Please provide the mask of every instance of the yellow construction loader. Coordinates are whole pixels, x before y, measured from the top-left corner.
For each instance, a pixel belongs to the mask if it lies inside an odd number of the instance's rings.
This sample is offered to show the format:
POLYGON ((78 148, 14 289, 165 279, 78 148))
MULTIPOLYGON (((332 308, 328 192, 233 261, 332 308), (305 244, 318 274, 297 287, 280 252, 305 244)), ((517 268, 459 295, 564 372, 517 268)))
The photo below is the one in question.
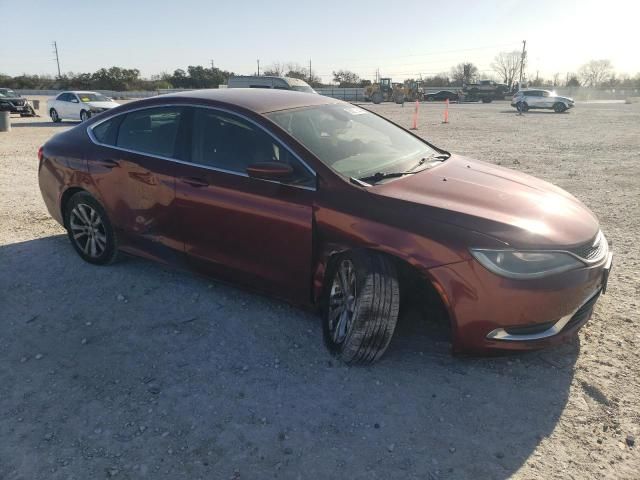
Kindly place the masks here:
POLYGON ((365 98, 376 104, 386 101, 392 101, 399 104, 404 102, 405 98, 405 90, 403 84, 393 83, 392 82, 391 78, 380 78, 380 82, 366 87, 365 92, 365 98))

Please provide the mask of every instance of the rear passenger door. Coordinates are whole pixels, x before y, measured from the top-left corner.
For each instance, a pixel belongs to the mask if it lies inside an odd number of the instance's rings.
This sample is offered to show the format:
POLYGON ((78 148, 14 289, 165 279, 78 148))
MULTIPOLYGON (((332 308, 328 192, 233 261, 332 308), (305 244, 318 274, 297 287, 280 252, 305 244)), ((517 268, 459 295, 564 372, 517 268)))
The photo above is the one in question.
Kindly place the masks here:
POLYGON ((104 205, 124 247, 136 253, 171 262, 179 260, 182 252, 182 241, 176 229, 174 212, 176 160, 183 158, 185 151, 183 137, 185 107, 178 106, 149 107, 127 113, 99 123, 91 128, 91 138, 98 146, 92 153, 88 161, 89 172, 104 205))

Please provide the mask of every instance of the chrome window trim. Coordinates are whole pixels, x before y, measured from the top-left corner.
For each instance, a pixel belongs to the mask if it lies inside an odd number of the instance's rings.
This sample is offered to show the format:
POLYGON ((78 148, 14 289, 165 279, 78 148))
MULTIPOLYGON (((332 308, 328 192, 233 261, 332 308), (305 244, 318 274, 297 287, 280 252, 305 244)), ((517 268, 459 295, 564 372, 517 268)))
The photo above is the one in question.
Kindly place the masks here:
POLYGON ((242 114, 226 108, 199 105, 172 103, 164 103, 159 105, 151 105, 133 109, 107 116, 92 124, 86 127, 86 131, 91 141, 97 145, 130 153, 137 154, 172 162, 202 168, 213 171, 223 173, 249 178, 248 174, 182 160, 145 152, 128 149, 112 145, 102 143, 94 136, 93 129, 105 122, 122 115, 126 115, 133 112, 157 108, 176 107, 182 107, 203 108, 226 113, 240 118, 259 128, 266 133, 284 148, 306 168, 316 181, 316 185, 312 187, 281 182, 273 180, 259 179, 254 179, 261 181, 278 184, 295 188, 311 191, 317 191, 317 174, 308 164, 283 141, 266 128, 255 121, 242 114))

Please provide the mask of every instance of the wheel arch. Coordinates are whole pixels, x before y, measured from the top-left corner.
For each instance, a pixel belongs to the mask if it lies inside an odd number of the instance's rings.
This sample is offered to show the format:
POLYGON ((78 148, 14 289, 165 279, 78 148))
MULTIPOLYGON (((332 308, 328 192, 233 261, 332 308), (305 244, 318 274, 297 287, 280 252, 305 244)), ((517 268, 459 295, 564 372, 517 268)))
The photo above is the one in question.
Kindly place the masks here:
POLYGON ((435 314, 445 318, 440 318, 451 329, 450 340, 453 344, 453 333, 455 329, 455 319, 451 307, 451 302, 444 289, 430 273, 428 269, 422 269, 401 256, 384 250, 371 247, 358 247, 334 246, 326 251, 314 270, 313 293, 313 302, 317 309, 322 309, 322 299, 329 285, 326 273, 330 270, 330 266, 343 254, 352 251, 363 251, 383 255, 392 260, 396 267, 400 287, 401 309, 404 305, 416 301, 416 297, 420 296, 421 306, 425 307, 427 314, 435 314))
POLYGON ((63 221, 63 226, 67 229, 66 220, 66 207, 70 199, 77 193, 81 192, 85 192, 93 196, 90 192, 83 188, 75 186, 67 188, 61 195, 59 210, 63 221))

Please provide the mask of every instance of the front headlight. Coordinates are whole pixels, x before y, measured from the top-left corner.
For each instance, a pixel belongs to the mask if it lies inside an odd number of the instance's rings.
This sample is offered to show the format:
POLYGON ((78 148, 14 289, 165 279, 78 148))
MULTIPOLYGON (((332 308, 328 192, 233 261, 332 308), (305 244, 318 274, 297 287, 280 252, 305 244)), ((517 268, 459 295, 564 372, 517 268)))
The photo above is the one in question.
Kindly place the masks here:
POLYGON ((517 279, 533 279, 563 272, 584 266, 576 257, 564 252, 534 252, 510 250, 498 250, 470 249, 472 255, 486 268, 497 275, 517 279))

